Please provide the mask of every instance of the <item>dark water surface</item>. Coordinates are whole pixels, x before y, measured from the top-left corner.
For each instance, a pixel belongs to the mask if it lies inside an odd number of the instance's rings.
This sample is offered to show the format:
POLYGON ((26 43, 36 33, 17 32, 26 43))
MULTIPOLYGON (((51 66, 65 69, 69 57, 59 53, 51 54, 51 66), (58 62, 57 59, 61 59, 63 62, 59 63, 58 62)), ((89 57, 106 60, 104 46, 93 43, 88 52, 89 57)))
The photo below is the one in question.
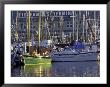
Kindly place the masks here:
POLYGON ((14 77, 99 77, 100 75, 100 62, 98 61, 89 61, 87 62, 52 62, 51 64, 47 64, 43 65, 45 64, 33 65, 27 65, 20 67, 12 68, 11 71, 11 76, 14 77))

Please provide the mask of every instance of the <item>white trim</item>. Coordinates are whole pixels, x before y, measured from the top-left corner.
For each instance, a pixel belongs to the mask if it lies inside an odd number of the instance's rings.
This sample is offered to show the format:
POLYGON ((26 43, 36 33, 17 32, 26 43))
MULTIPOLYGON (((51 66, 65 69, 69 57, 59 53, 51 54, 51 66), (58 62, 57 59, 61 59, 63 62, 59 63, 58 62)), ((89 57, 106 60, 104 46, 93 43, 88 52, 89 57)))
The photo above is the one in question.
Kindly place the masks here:
POLYGON ((5 4, 5 9, 4 13, 5 17, 4 16, 5 27, 4 25, 5 31, 4 29, 5 33, 5 48, 4 55, 5 59, 4 63, 5 69, 5 83, 8 84, 25 84, 23 83, 30 84, 48 84, 48 83, 52 84, 52 83, 56 84, 60 83, 67 84, 77 84, 75 83, 82 84, 90 84, 88 83, 95 84, 99 84, 97 83, 103 84, 107 83, 107 64, 106 66, 107 62, 106 48, 106 38, 107 40, 106 33, 107 28, 106 23, 107 25, 106 20, 106 4, 94 4, 96 5, 86 4, 87 5, 83 4, 84 5, 76 4, 65 5, 57 4, 52 5, 48 4, 45 5, 41 4, 36 4, 28 5, 24 4, 20 5, 16 4, 5 4), (11 10, 100 10, 100 39, 100 51, 101 49, 100 54, 100 77, 69 77, 11 77, 11 73, 10 56, 10 51, 11 45, 10 41, 11 36, 10 34, 11 20, 10 16, 11 10))

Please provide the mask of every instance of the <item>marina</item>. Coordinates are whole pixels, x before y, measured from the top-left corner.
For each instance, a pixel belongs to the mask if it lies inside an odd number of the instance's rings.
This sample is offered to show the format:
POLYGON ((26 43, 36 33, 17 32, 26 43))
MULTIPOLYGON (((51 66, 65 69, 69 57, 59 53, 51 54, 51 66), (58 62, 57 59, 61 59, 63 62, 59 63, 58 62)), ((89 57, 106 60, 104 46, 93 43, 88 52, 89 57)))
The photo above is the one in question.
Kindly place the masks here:
POLYGON ((97 62, 101 63, 100 62, 100 12, 98 11, 12 11, 11 14, 11 70, 11 77, 15 76, 22 77, 22 76, 27 77, 36 76, 40 77, 44 76, 57 76, 56 73, 59 76, 65 76, 63 77, 74 76, 96 76, 94 77, 100 76, 99 65, 97 65, 97 62), (88 75, 85 75, 85 73, 90 72, 85 69, 88 68, 93 69, 88 75), (79 71, 70 71, 74 66, 79 71), (96 71, 96 75, 92 74, 95 70, 94 71, 93 67, 97 68, 96 71), (85 70, 81 70, 81 66, 83 63, 83 69, 85 70), (18 75, 14 74, 17 70, 18 75), (64 68, 66 64, 69 67, 64 68), (60 73, 61 71, 60 75, 57 73, 60 73), (28 71, 31 70, 33 71, 28 71))

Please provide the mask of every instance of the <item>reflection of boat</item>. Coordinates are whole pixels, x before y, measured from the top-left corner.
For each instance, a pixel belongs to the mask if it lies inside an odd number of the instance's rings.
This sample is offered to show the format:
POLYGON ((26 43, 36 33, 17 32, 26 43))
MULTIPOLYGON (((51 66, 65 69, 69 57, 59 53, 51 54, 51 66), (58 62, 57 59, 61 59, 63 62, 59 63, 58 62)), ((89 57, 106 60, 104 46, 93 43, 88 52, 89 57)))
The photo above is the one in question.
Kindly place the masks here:
POLYGON ((84 61, 97 60, 97 56, 99 52, 100 51, 97 51, 95 46, 93 45, 90 49, 86 49, 89 48, 81 44, 77 45, 79 44, 75 45, 72 47, 63 48, 59 50, 58 48, 58 50, 54 50, 51 54, 50 52, 50 55, 52 59, 52 61, 84 61))
POLYGON ((16 77, 14 76, 19 77, 46 77, 51 76, 51 64, 37 64, 35 65, 27 65, 19 67, 13 68, 12 67, 11 73, 12 71, 11 75, 12 77, 16 77))

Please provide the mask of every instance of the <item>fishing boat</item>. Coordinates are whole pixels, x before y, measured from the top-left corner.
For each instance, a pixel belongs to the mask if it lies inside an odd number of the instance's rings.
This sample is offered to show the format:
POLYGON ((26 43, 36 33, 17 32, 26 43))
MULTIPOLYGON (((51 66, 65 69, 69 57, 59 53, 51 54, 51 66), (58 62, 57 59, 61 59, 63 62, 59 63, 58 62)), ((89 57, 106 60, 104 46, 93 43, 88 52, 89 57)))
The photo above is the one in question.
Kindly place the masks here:
POLYGON ((13 45, 12 48, 13 52, 11 52, 11 60, 12 60, 11 62, 12 66, 28 65, 44 64, 50 64, 51 62, 51 60, 49 56, 47 55, 48 53, 47 54, 48 49, 46 48, 49 44, 50 45, 51 40, 50 42, 50 40, 44 41, 43 42, 45 44, 42 44, 42 40, 41 42, 40 36, 41 28, 40 30, 41 26, 41 18, 42 16, 40 11, 39 13, 39 17, 38 22, 39 20, 38 24, 39 22, 38 26, 39 24, 38 33, 38 40, 37 42, 39 43, 34 43, 34 41, 32 37, 32 41, 31 43, 30 26, 31 19, 30 15, 30 11, 27 11, 27 15, 28 14, 26 18, 27 38, 27 42, 24 42, 23 45, 22 50, 20 50, 20 43, 18 43, 18 39, 19 39, 17 32, 17 30, 18 26, 17 28, 18 22, 18 17, 16 17, 16 34, 17 34, 16 37, 17 35, 16 40, 17 41, 14 47, 13 45), (44 48, 41 48, 41 44, 47 46, 44 48), (42 53, 41 51, 42 49, 42 53), (13 49, 14 48, 16 49, 13 49))
MULTIPOLYGON (((45 64, 50 64, 51 62, 50 56, 49 58, 46 54, 46 56, 42 55, 41 54, 41 43, 42 45, 40 37, 41 28, 40 30, 41 26, 41 18, 42 16, 40 11, 39 13, 39 18, 38 22, 39 20, 38 24, 39 22, 38 26, 39 24, 38 33, 38 43, 37 52, 34 53, 37 55, 32 56, 34 55, 30 55, 31 51, 30 47, 30 43, 28 46, 29 46, 29 55, 24 55, 24 64, 26 65, 30 65, 35 64, 33 65, 38 64, 42 64, 40 63, 45 64)), ((30 10, 29 13, 27 24, 28 28, 27 26, 28 34, 28 44, 30 41, 30 10)), ((44 44, 43 43, 43 45, 44 45, 44 44)))

